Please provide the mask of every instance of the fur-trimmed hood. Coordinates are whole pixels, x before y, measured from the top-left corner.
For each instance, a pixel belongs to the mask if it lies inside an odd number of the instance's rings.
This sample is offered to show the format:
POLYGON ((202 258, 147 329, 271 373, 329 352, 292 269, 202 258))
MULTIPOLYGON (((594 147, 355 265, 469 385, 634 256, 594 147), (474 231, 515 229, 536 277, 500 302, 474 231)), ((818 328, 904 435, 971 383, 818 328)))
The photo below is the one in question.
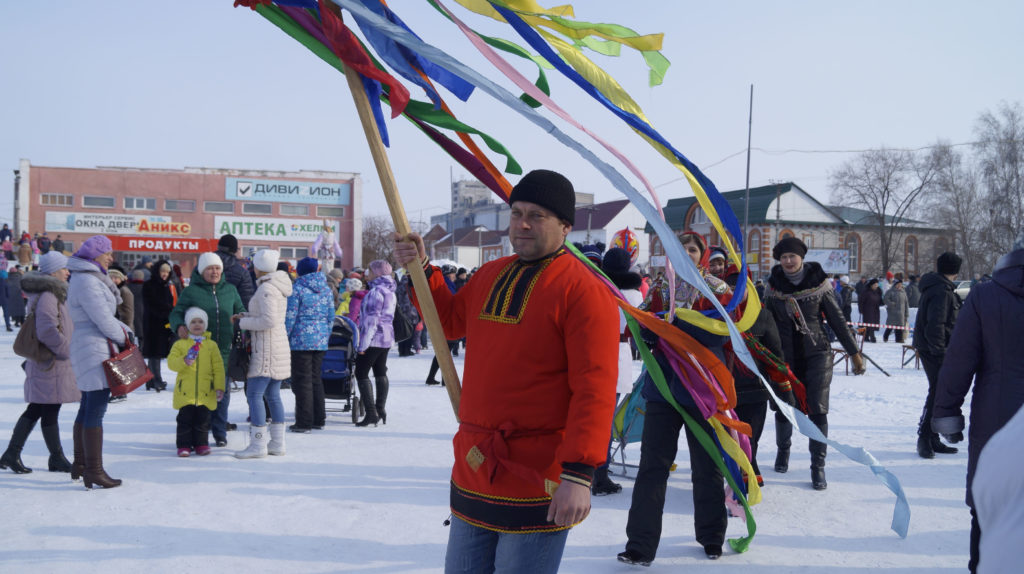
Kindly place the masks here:
POLYGON ((22 277, 20 285, 21 290, 27 293, 33 293, 40 294, 44 292, 50 292, 57 298, 60 303, 66 302, 67 296, 68 283, 51 275, 46 274, 36 271, 30 271, 22 277))

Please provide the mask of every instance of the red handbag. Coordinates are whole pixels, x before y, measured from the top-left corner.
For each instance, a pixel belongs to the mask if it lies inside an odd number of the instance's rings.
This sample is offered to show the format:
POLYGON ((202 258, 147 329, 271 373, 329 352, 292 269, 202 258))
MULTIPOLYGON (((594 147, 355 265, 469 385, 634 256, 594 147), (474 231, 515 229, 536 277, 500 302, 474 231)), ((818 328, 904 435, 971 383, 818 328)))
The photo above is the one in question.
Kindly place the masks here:
MULTIPOLYGON (((134 342, 129 342, 127 347, 119 353, 113 342, 108 340, 111 351, 111 357, 102 362, 111 394, 115 396, 122 396, 127 394, 151 380, 154 376, 147 366, 140 349, 134 342)), ((127 331, 125 331, 126 341, 128 340, 127 331)))

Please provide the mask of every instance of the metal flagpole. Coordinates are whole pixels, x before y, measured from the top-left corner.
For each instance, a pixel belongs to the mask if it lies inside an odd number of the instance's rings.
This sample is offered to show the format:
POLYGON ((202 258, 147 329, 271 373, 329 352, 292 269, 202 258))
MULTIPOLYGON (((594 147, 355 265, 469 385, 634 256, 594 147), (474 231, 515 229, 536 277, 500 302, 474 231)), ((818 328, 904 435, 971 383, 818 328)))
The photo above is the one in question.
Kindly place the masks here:
MULTIPOLYGON (((744 205, 744 222, 743 229, 744 237, 742 242, 746 250, 750 251, 748 245, 750 235, 749 232, 749 193, 751 149, 752 131, 752 113, 753 91, 754 87, 751 83, 750 90, 748 125, 748 142, 746 162, 745 204, 744 205)), ((758 255, 758 270, 760 270, 760 252, 758 255)))

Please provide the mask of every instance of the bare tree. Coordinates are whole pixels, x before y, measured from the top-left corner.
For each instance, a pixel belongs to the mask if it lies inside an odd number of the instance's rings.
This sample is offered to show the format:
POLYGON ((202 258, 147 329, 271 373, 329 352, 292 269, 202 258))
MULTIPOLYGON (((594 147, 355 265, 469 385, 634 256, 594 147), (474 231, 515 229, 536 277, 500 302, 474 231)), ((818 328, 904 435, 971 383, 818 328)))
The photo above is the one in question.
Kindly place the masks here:
POLYGON ((938 227, 950 230, 955 236, 957 253, 963 257, 967 273, 971 277, 992 267, 995 256, 986 246, 985 236, 988 228, 987 205, 982 196, 980 178, 978 172, 963 155, 947 143, 940 142, 932 151, 931 159, 936 167, 936 175, 933 181, 933 190, 928 194, 927 209, 931 221, 938 227))
POLYGON ((908 151, 883 148, 865 152, 847 162, 829 175, 833 203, 866 210, 872 214, 881 256, 883 272, 889 270, 903 242, 905 221, 920 208, 920 201, 929 189, 936 172, 931 156, 920 156, 908 151))
POLYGON ((371 215, 363 218, 362 244, 363 248, 362 259, 365 264, 378 259, 391 260, 393 245, 393 239, 394 225, 390 218, 377 215, 371 215))
POLYGON ((975 145, 976 156, 989 209, 986 239, 987 247, 997 256, 1010 250, 1015 238, 1024 227, 1024 110, 1019 103, 1011 104, 1003 102, 997 113, 985 112, 979 117, 975 129, 978 141, 975 145))

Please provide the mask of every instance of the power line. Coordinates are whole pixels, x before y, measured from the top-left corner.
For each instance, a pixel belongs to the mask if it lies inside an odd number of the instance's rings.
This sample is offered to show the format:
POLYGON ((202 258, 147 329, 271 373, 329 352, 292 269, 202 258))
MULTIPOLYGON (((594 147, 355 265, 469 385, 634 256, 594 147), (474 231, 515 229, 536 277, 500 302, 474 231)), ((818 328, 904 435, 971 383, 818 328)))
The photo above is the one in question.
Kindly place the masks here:
MULTIPOLYGON (((769 155, 804 154, 838 154, 861 153, 884 151, 895 151, 916 152, 945 147, 955 147, 970 146, 989 142, 973 141, 950 144, 935 144, 913 148, 877 148, 834 150, 825 149, 821 150, 796 149, 794 148, 777 150, 754 147, 750 149, 769 155)), ((701 166, 702 170, 706 171, 746 152, 746 147, 715 162, 701 166)), ((683 180, 686 176, 681 176, 654 186, 655 189, 683 180)), ((1016 140, 1005 140, 1011 142, 1016 140)))

